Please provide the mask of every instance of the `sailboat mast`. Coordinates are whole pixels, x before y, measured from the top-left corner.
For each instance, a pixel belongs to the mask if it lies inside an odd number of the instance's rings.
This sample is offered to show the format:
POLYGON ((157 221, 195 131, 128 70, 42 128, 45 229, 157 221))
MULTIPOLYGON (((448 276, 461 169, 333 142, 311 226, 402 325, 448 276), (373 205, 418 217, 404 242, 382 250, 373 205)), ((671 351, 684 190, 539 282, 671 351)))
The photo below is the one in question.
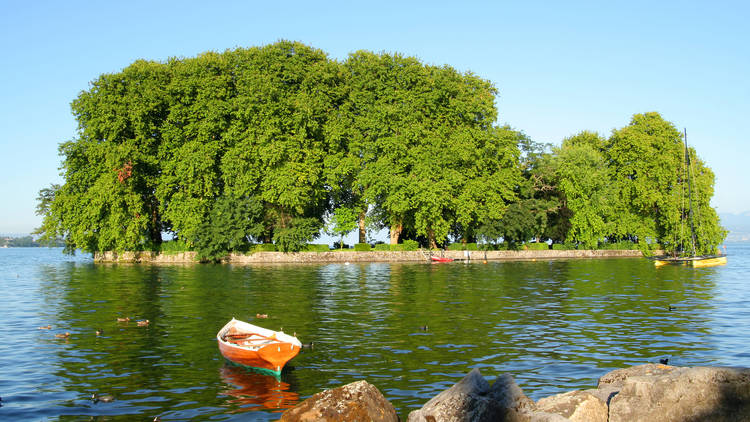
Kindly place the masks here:
POLYGON ((687 169, 688 187, 688 191, 689 209, 688 216, 691 232, 691 238, 692 256, 696 256, 696 252, 695 248, 696 240, 694 224, 693 218, 692 195, 692 181, 690 171, 691 171, 691 167, 689 151, 687 140, 686 128, 684 130, 685 158, 687 169))

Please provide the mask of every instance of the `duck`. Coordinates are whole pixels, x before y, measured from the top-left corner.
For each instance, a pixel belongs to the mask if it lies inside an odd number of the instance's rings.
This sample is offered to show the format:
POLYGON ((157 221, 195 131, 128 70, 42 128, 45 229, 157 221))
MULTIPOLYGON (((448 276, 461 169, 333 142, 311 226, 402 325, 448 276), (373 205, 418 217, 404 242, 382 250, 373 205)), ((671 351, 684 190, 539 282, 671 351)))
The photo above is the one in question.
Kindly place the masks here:
POLYGON ((42 326, 38 327, 38 329, 43 330, 48 330, 52 328, 52 326, 50 325, 45 325, 47 326, 42 326))
POLYGON ((99 402, 110 402, 114 401, 114 397, 112 395, 108 395, 100 396, 96 393, 93 393, 90 399, 96 403, 99 402))
POLYGON ((301 348, 304 349, 314 349, 314 342, 311 341, 310 343, 302 343, 301 348))
POLYGON ((141 320, 137 321, 137 325, 140 326, 148 326, 150 323, 151 322, 147 319, 143 320, 141 320))
POLYGON ((263 314, 257 313, 256 316, 256 318, 260 319, 264 319, 269 317, 268 316, 267 314, 263 314))
POLYGON ((55 334, 55 337, 60 338, 67 338, 71 335, 70 334, 69 332, 66 332, 62 334, 55 334))
POLYGON ((128 317, 122 318, 118 317, 117 320, 119 322, 129 322, 130 320, 130 318, 128 317))
POLYGON ((428 326, 426 325, 422 325, 424 326, 420 326, 419 329, 422 331, 428 331, 428 326))
POLYGON ((97 329, 96 331, 96 335, 99 336, 103 334, 105 332, 101 329, 97 329))
POLYGON ((665 365, 669 365, 668 364, 669 359, 667 358, 662 358, 659 360, 661 364, 665 365))

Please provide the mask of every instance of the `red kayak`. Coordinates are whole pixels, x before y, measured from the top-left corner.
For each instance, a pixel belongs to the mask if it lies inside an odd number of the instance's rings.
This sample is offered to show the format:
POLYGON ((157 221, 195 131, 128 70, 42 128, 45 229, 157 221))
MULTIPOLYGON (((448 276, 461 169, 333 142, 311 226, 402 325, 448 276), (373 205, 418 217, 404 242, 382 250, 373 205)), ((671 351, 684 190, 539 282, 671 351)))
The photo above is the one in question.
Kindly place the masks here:
POLYGON ((455 259, 451 258, 441 257, 434 256, 432 256, 430 257, 433 262, 451 262, 455 259))

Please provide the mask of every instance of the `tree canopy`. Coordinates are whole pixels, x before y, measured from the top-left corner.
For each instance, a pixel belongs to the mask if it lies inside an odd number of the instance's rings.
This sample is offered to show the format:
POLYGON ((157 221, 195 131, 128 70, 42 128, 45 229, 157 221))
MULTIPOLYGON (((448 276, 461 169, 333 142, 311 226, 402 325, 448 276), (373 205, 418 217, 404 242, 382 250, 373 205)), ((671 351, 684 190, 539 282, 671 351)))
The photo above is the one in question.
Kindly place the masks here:
POLYGON ((687 238, 683 223, 687 157, 692 165, 693 206, 699 251, 714 250, 725 234, 711 205, 714 175, 692 149, 685 155, 680 132, 656 113, 636 114, 628 126, 613 131, 609 138, 585 131, 564 140, 559 148, 537 143, 518 130, 497 125, 496 89, 490 81, 446 65, 434 66, 397 54, 356 51, 342 61, 331 60, 325 52, 297 42, 281 41, 266 46, 205 53, 193 58, 173 58, 163 62, 139 60, 119 72, 101 75, 71 103, 78 126, 76 137, 59 145, 63 183, 40 190, 38 213, 45 218, 37 232, 42 240, 64 238, 67 251, 158 250, 164 233, 194 247, 205 259, 217 259, 231 251, 247 251, 254 243, 273 243, 282 251, 298 251, 318 236, 329 218, 328 231, 342 236, 358 227, 364 243, 366 227, 389 227, 392 243, 414 238, 430 248, 452 241, 503 241, 516 245, 547 240, 590 248, 605 242, 661 243, 669 250, 682 250, 687 238))

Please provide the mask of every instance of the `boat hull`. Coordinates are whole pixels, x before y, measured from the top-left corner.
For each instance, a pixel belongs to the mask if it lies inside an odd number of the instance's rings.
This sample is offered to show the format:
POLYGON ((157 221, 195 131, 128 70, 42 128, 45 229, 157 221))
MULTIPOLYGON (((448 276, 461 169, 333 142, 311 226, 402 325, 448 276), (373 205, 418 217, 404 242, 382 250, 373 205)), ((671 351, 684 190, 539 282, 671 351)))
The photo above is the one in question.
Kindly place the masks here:
POLYGON ((433 262, 452 262, 453 260, 453 258, 448 258, 432 256, 430 257, 433 262))
POLYGON ((695 267, 707 267, 723 265, 727 265, 727 256, 709 256, 701 257, 679 258, 671 258, 667 257, 654 259, 654 263, 656 267, 667 265, 685 265, 695 267))
POLYGON ((233 319, 217 334, 218 347, 223 357, 233 363, 279 376, 286 363, 297 355, 301 349, 301 344, 297 338, 280 332, 272 331, 233 319), (235 336, 245 335, 258 339, 262 338, 261 342, 266 344, 261 344, 257 341, 234 340, 226 335, 230 333, 235 336))

